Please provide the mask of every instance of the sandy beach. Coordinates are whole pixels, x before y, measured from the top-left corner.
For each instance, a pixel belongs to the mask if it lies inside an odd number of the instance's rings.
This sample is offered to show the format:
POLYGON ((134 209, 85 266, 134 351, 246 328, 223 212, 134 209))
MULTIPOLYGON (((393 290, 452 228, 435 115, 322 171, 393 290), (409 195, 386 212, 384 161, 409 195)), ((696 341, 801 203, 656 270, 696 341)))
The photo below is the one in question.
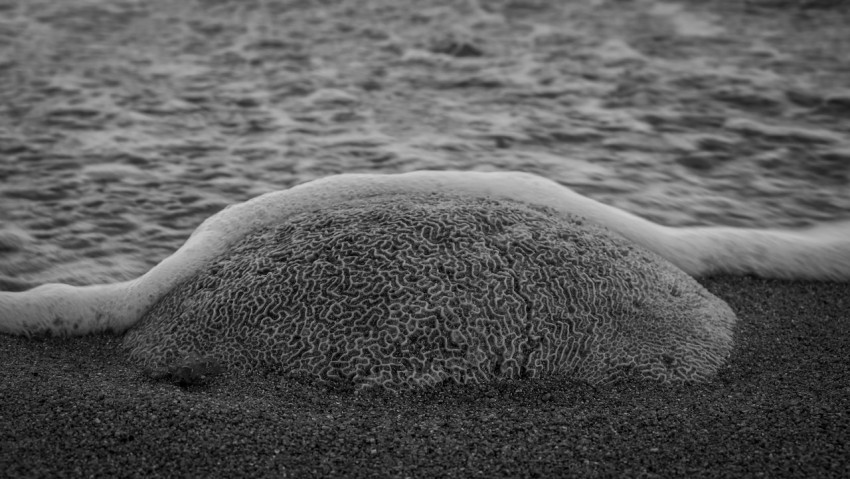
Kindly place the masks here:
POLYGON ((709 290, 728 301, 739 316, 738 345, 727 368, 710 384, 673 387, 649 383, 626 383, 597 388, 566 380, 520 381, 477 388, 450 386, 418 394, 395 396, 371 393, 356 395, 273 377, 221 377, 208 385, 183 388, 168 382, 151 382, 115 353, 121 342, 114 337, 35 341, 0 336, 0 357, 5 365, 0 393, 1 469, 6 477, 658 477, 845 477, 850 471, 850 376, 845 354, 850 348, 850 324, 846 321, 847 285, 718 278, 704 281, 709 290))

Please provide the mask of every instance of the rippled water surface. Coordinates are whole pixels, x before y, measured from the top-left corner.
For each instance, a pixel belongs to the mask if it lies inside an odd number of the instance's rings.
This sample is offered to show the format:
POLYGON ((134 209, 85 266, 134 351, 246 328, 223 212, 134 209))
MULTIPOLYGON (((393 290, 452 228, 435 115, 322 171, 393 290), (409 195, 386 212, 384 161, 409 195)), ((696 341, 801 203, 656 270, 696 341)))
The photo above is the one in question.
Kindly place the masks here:
POLYGON ((0 278, 10 288, 51 280, 84 283, 132 278, 142 273, 175 250, 201 221, 227 204, 326 175, 347 172, 399 172, 420 169, 524 170, 547 176, 595 198, 666 224, 798 225, 850 216, 850 34, 847 11, 770 6, 778 1, 482 1, 477 12, 474 2, 423 0, 314 1, 166 0, 0 0, 0 278))

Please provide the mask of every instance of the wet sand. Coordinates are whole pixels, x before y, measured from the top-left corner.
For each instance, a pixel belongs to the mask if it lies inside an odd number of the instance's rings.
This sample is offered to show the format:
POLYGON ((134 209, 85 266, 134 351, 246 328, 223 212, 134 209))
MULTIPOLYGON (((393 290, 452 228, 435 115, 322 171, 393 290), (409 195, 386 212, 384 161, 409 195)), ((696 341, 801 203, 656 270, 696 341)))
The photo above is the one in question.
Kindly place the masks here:
POLYGON ((850 292, 844 284, 779 282, 747 278, 717 278, 702 281, 712 292, 727 300, 740 317, 736 347, 729 365, 709 384, 671 387, 642 383, 626 383, 596 388, 566 380, 520 381, 477 388, 450 386, 423 393, 398 396, 331 390, 277 377, 221 377, 206 385, 182 388, 169 382, 150 382, 115 352, 121 341, 114 337, 32 340, 0 336, 0 360, 5 365, 0 393, 0 469, 6 477, 308 477, 315 476, 370 477, 846 477, 850 472, 850 322, 846 321, 850 292))

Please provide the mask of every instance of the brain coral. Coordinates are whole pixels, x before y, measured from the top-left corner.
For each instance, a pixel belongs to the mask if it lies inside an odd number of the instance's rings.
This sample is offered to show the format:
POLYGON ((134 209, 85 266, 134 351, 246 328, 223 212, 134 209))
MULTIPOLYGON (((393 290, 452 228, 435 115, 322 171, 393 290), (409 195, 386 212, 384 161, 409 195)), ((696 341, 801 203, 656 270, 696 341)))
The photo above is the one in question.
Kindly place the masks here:
POLYGON ((731 351, 734 315, 726 304, 665 260, 581 219, 514 202, 435 195, 370 197, 332 209, 301 213, 274 227, 256 230, 199 273, 164 296, 124 338, 131 357, 153 370, 167 368, 188 357, 213 358, 230 370, 274 369, 288 375, 310 376, 321 382, 346 382, 358 387, 381 386, 395 391, 424 387, 448 380, 463 383, 558 375, 601 384, 629 374, 665 381, 704 380, 714 373, 731 351))

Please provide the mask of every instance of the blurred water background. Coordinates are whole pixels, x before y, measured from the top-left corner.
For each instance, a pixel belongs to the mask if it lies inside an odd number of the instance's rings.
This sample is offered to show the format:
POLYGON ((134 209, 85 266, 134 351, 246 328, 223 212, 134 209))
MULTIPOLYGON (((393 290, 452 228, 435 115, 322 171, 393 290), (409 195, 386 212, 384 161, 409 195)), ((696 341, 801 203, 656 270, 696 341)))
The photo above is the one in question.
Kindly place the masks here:
POLYGON ((796 226, 849 217, 850 201, 850 33, 846 8, 807 8, 807 2, 747 1, 498 0, 464 1, 149 0, 1 0, 0 5, 0 284, 10 290, 52 280, 79 284, 135 278, 175 250, 201 221, 228 204, 331 174, 350 172, 400 172, 420 169, 523 170, 549 177, 597 199, 669 225, 796 226))

